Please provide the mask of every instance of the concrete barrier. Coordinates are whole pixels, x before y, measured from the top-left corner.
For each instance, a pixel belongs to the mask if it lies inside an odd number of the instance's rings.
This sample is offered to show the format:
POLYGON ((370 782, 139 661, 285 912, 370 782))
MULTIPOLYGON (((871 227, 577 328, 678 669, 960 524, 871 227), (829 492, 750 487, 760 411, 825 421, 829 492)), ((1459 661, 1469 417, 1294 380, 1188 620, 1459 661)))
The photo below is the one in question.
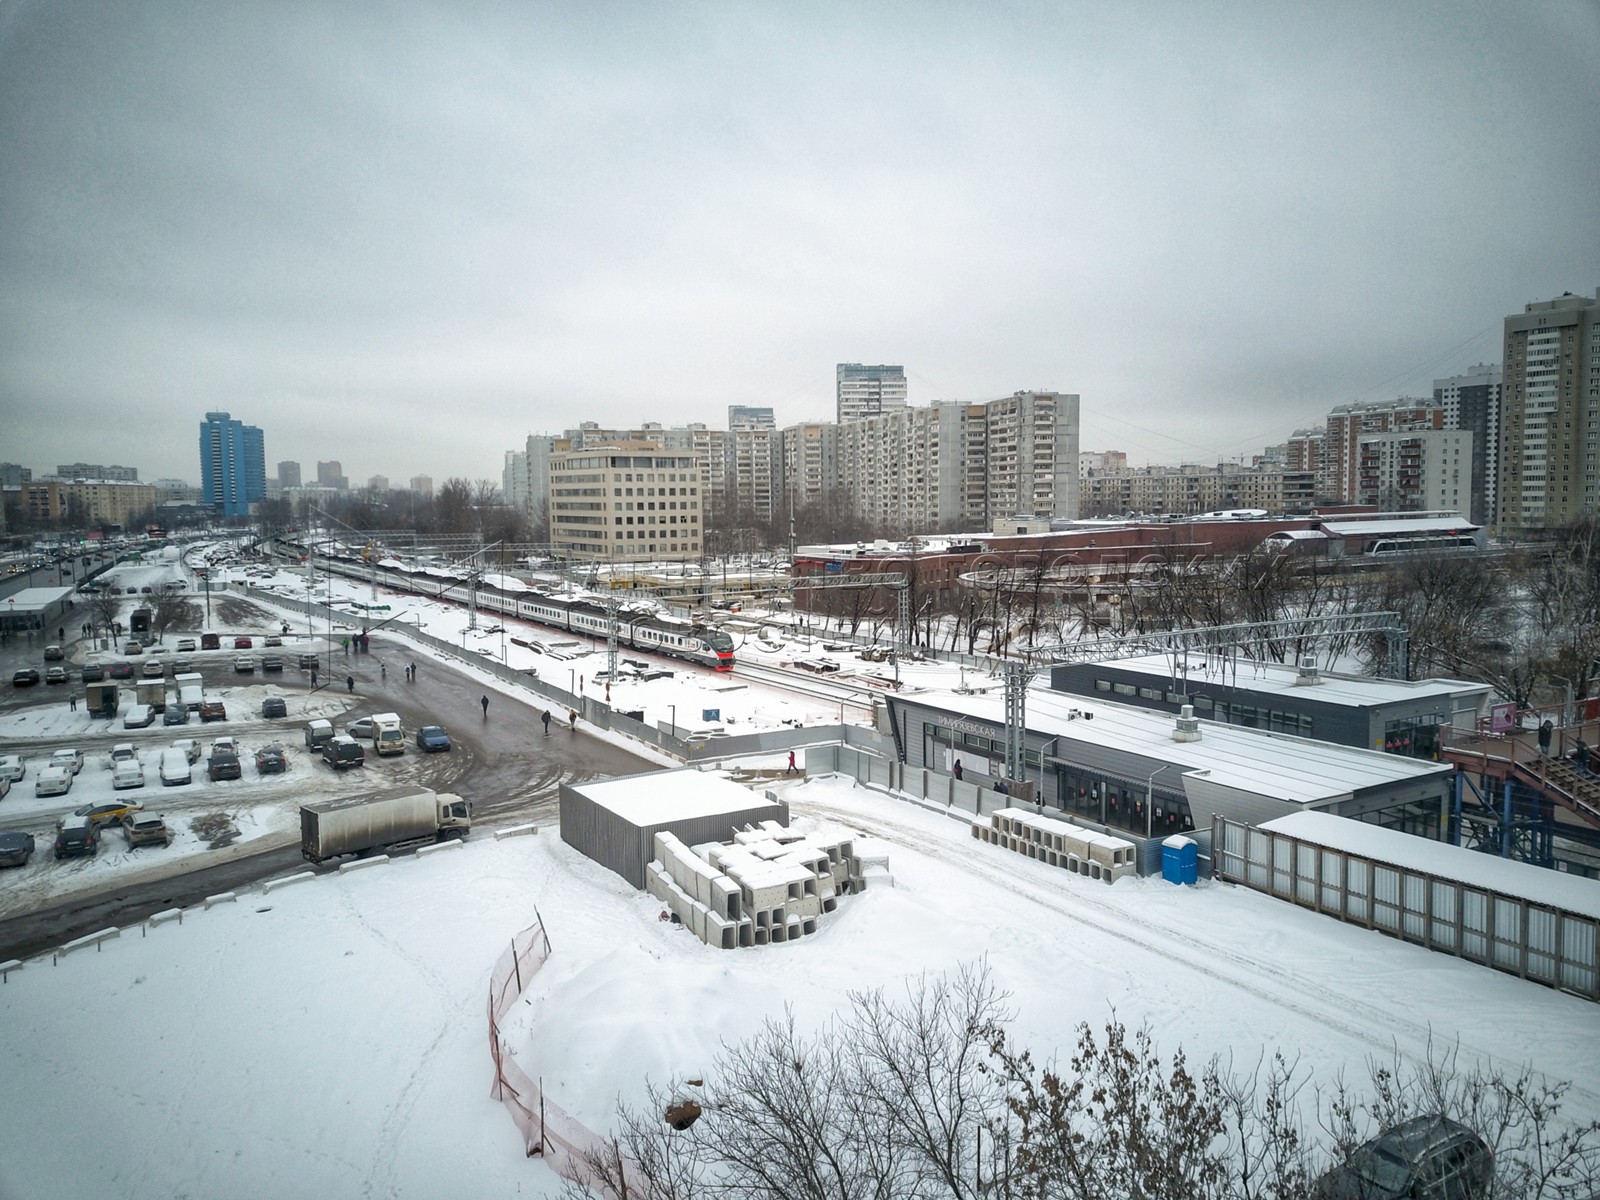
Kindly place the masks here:
POLYGON ((263 893, 269 894, 277 889, 306 881, 316 877, 316 872, 308 870, 295 874, 264 882, 262 886, 263 893))
POLYGON ((203 908, 208 910, 215 905, 226 903, 234 902, 238 899, 236 893, 230 891, 206 897, 203 902, 203 908))
POLYGON ((0 983, 6 982, 9 973, 23 968, 24 964, 21 960, 12 959, 4 962, 0 962, 0 983))
POLYGON ((147 926, 153 928, 175 920, 181 924, 183 916, 183 909, 175 908, 152 914, 146 921, 147 926))
POLYGON ((416 856, 419 857, 449 850, 459 850, 464 848, 464 843, 457 838, 446 842, 421 847, 416 852, 416 856))
POLYGON ((528 823, 494 830, 494 837, 496 841, 515 836, 530 835, 536 835, 539 830, 538 824, 528 823))
POLYGON ((57 958, 62 957, 79 949, 85 948, 92 945, 98 948, 101 943, 119 937, 121 932, 120 927, 110 927, 72 940, 59 947, 56 952, 57 958))
POLYGON ((389 863, 392 859, 387 855, 381 855, 370 858, 362 859, 342 864, 337 868, 340 874, 389 863))

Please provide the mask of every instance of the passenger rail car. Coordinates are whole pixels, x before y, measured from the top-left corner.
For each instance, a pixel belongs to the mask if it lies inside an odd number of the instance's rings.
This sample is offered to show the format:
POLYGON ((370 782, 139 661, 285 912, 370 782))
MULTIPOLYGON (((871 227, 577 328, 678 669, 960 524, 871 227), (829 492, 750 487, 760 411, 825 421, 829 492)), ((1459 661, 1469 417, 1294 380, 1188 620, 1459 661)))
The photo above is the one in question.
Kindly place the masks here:
MULTIPOLYGON (((629 648, 659 653, 725 671, 734 668, 734 643, 726 632, 695 622, 678 619, 636 602, 622 604, 617 611, 618 642, 629 648)), ((510 592, 481 582, 477 589, 477 607, 572 633, 607 638, 609 618, 606 605, 592 598, 563 596, 536 589, 510 592)), ((363 582, 371 582, 375 570, 378 584, 391 589, 464 605, 469 604, 469 584, 455 576, 391 566, 370 567, 354 555, 326 554, 320 547, 315 555, 318 567, 363 582)), ((308 552, 305 546, 280 541, 283 553, 303 562, 308 552)))

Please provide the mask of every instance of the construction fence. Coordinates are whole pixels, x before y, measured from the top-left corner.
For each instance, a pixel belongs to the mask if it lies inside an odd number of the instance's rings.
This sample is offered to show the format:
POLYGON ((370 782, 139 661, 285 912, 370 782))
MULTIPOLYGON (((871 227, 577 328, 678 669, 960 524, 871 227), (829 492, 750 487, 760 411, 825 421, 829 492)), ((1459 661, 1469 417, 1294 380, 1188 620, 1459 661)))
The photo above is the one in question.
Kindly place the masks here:
POLYGON ((491 978, 488 997, 489 1047, 495 1074, 490 1096, 503 1102, 522 1136, 528 1157, 539 1156, 562 1177, 584 1184, 589 1179, 584 1156, 603 1150, 606 1141, 570 1116, 543 1093, 540 1084, 528 1076, 507 1049, 500 1024, 552 952, 541 918, 517 934, 496 962, 491 978))

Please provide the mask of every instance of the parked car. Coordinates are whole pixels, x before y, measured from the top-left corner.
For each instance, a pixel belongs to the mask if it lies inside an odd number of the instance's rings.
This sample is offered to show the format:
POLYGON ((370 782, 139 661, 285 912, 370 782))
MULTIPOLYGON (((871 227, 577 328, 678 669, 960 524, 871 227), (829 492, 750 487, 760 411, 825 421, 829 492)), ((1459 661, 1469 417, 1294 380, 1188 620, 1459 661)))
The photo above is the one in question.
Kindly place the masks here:
POLYGON ((200 640, 200 650, 209 650, 220 649, 220 635, 213 633, 203 633, 200 640))
POLYGON ((264 645, 268 647, 277 647, 282 646, 283 642, 281 637, 277 635, 269 635, 264 638, 264 645))
POLYGON ((85 761, 82 751, 74 748, 58 750, 52 753, 49 765, 62 767, 75 776, 81 772, 85 761))
POLYGON ((338 735, 323 743, 321 751, 323 760, 337 771, 356 766, 364 766, 365 760, 364 750, 360 743, 348 735, 338 735))
POLYGON ((237 755, 231 752, 215 752, 208 758, 208 777, 214 781, 227 779, 232 780, 242 778, 242 770, 237 755))
POLYGON ((1483 1139, 1469 1127, 1439 1114, 1413 1118, 1391 1127, 1356 1149, 1345 1162, 1322 1176, 1314 1187, 1315 1200, 1478 1200, 1487 1195, 1493 1176, 1493 1153, 1483 1139))
POLYGON ((115 744, 109 755, 110 765, 114 767, 119 761, 137 760, 137 753, 132 742, 115 744))
POLYGON ((97 664, 89 664, 82 668, 81 678, 84 683, 102 681, 105 677, 105 669, 103 665, 97 664))
POLYGON ((25 777, 25 761, 20 755, 14 754, 0 755, 0 776, 16 782, 25 777))
POLYGON ((14 671, 12 683, 14 687, 25 687, 38 685, 41 679, 40 672, 32 668, 25 668, 14 671))
POLYGON ((116 762, 112 769, 112 785, 114 790, 141 788, 145 786, 144 767, 135 759, 116 762))
POLYGON ((190 738, 182 738, 171 741, 171 748, 183 750, 189 763, 197 762, 202 755, 202 747, 198 739, 190 738))
POLYGON ((427 752, 446 751, 452 750, 452 744, 449 735, 443 727, 436 725, 429 725, 418 728, 415 737, 416 745, 427 752))
POLYGON ((177 726, 186 725, 189 720, 189 710, 180 703, 173 703, 169 702, 163 713, 163 726, 177 726))
POLYGON ((137 640, 129 640, 124 644, 123 653, 129 656, 142 656, 143 652, 143 646, 141 642, 137 640))
POLYGON ((262 704, 261 715, 265 718, 281 718, 287 715, 286 703, 283 697, 267 697, 262 704))
POLYGON ((136 703, 130 705, 125 715, 123 724, 125 729, 146 728, 154 722, 155 710, 149 705, 136 703))
POLYGON ((178 652, 194 652, 197 648, 196 639, 187 637, 178 639, 176 648, 178 652))
POLYGON ((308 722, 304 730, 304 736, 306 748, 314 752, 320 752, 322 746, 334 736, 332 723, 325 719, 318 718, 308 722))
POLYGON ((171 841, 171 833, 161 814, 140 812, 126 817, 122 824, 123 833, 129 848, 145 845, 154 845, 169 846, 171 841))
POLYGON ((256 752, 255 761, 257 772, 262 775, 282 773, 286 772, 287 762, 284 751, 276 746, 262 747, 256 752))
POLYGON ((317 668, 320 664, 320 657, 316 653, 304 652, 298 656, 298 666, 302 669, 310 669, 317 668))
POLYGON ((210 722, 226 720, 227 716, 224 702, 220 699, 215 697, 204 697, 201 702, 198 712, 201 722, 210 722))
POLYGON ((124 661, 120 661, 111 664, 107 669, 109 677, 114 680, 131 680, 136 676, 133 664, 124 661))
POLYGON ((12 780, 4 775, 0 775, 0 800, 2 800, 8 795, 12 787, 12 780))
POLYGON ((152 659, 145 662, 141 669, 141 675, 145 678, 160 678, 165 676, 165 665, 160 659, 152 659))
POLYGON ((162 752, 159 770, 162 786, 187 785, 192 779, 191 758, 185 750, 175 745, 162 752))
POLYGON ((261 670, 264 672, 282 672, 284 668, 284 663, 283 658, 279 655, 264 655, 261 659, 261 670))
POLYGON ((40 797, 66 794, 70 792, 74 776, 70 770, 58 765, 52 764, 41 768, 35 776, 35 795, 40 797))
POLYGON ((98 848, 98 836, 95 825, 89 819, 69 818, 57 829, 54 841, 54 857, 59 860, 65 857, 94 856, 98 848))
POLYGON ((45 662, 60 661, 65 658, 65 653, 62 646, 55 644, 45 646, 43 653, 43 658, 45 662))
POLYGON ((249 655, 238 655, 234 662, 234 670, 238 673, 253 673, 255 669, 255 661, 253 657, 249 655))
POLYGON ((191 672, 194 668, 192 660, 185 657, 177 657, 172 660, 172 671, 174 675, 191 672))
POLYGON ((355 739, 371 741, 374 736, 374 724, 372 716, 363 716, 348 723, 345 728, 345 735, 355 739))
POLYGON ((234 639, 234 649, 253 649, 253 639, 248 636, 239 636, 234 639))
POLYGON ((25 866, 35 849, 35 841, 33 835, 23 832, 0 833, 0 866, 25 866))
POLYGON ((72 816, 87 819, 97 827, 119 823, 126 817, 141 810, 142 806, 139 802, 117 801, 86 805, 74 811, 72 816))
POLYGON ((213 755, 220 752, 237 755, 239 751, 237 741, 232 735, 215 738, 211 743, 209 753, 213 755))

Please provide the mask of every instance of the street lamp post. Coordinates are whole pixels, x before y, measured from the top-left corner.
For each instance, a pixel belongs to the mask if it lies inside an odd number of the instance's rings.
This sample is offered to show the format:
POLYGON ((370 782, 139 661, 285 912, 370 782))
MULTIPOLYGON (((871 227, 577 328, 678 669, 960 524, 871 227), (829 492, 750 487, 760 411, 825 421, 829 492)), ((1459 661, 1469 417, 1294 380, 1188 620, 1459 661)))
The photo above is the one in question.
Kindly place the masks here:
POLYGON ((1146 812, 1147 824, 1146 836, 1148 840, 1152 835, 1153 809, 1153 779, 1166 770, 1170 769, 1175 765, 1169 763, 1159 768, 1148 777, 1147 782, 1146 812))
POLYGON ((676 739, 676 707, 675 703, 668 703, 671 710, 672 736, 676 739))

